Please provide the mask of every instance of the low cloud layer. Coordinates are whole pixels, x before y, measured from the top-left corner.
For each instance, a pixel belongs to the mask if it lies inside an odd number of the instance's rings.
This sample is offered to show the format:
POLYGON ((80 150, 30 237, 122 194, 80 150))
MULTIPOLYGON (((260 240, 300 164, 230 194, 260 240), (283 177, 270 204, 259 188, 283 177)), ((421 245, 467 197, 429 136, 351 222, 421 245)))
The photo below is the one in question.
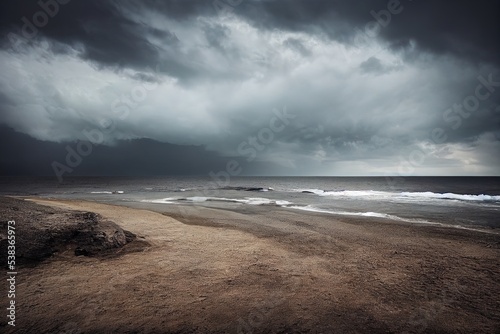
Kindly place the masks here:
MULTIPOLYGON (((112 150, 125 141, 144 139, 183 147, 201 147, 217 161, 236 159, 243 164, 251 163, 244 173, 266 174, 264 166, 269 166, 268 174, 310 175, 498 175, 500 159, 500 122, 499 1, 458 2, 388 1, 261 1, 253 0, 204 2, 200 1, 54 1, 27 4, 19 1, 6 1, 0 4, 2 40, 0 54, 0 123, 40 141, 60 143, 77 143, 99 133, 98 143, 112 150)), ((199 161, 178 161, 178 168, 203 162, 201 153, 199 161)), ((27 150, 23 146, 11 150, 27 150)))

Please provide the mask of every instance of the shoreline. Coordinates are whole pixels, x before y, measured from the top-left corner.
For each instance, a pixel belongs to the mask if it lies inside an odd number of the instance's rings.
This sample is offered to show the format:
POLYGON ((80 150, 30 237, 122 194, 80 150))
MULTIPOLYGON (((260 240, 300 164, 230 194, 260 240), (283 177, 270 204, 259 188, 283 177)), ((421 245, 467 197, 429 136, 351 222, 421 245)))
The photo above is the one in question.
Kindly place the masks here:
POLYGON ((198 217, 200 212, 206 210, 213 210, 220 213, 235 212, 250 212, 254 208, 258 208, 287 211, 305 215, 314 216, 330 217, 333 221, 353 222, 370 224, 377 223, 397 225, 404 227, 407 226, 427 228, 447 229, 468 231, 500 236, 500 229, 486 226, 474 225, 463 225, 433 221, 428 221, 416 219, 408 219, 397 217, 396 218, 376 216, 364 215, 346 215, 328 211, 314 210, 305 210, 294 207, 266 205, 257 205, 245 208, 230 208, 214 207, 199 205, 189 205, 173 203, 163 205, 151 202, 113 201, 115 202, 98 201, 87 199, 61 199, 49 197, 23 196, 5 196, 8 197, 30 200, 46 200, 50 202, 72 202, 70 201, 97 203, 114 206, 145 210, 151 211, 167 215, 173 215, 179 218, 195 213, 198 217))
POLYGON ((33 268, 22 268, 18 300, 25 313, 19 315, 19 324, 47 331, 61 331, 76 327, 81 333, 119 331, 199 333, 204 332, 356 332, 393 333, 401 332, 418 333, 426 331, 495 333, 500 327, 500 284, 496 281, 500 274, 500 236, 465 230, 387 222, 375 219, 350 219, 278 209, 270 207, 250 208, 237 212, 198 207, 170 207, 164 212, 78 200, 53 200, 29 197, 31 201, 65 210, 76 210, 96 212, 148 242, 150 246, 140 252, 128 253, 108 259, 55 256, 33 268))

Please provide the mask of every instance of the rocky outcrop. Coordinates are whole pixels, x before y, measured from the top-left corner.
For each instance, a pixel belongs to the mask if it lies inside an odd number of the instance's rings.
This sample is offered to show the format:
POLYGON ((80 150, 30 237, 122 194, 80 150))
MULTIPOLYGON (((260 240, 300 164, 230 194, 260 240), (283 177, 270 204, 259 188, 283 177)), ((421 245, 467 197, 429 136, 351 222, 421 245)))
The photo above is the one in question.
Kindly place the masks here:
POLYGON ((115 223, 105 219, 99 215, 91 212, 84 212, 66 211, 40 205, 27 201, 11 198, 1 197, 0 202, 0 263, 7 264, 7 225, 10 220, 15 220, 16 260, 17 265, 36 263, 51 256, 55 253, 60 253, 89 256, 105 255, 114 253, 127 244, 135 240, 136 236, 132 233, 123 229, 115 223))

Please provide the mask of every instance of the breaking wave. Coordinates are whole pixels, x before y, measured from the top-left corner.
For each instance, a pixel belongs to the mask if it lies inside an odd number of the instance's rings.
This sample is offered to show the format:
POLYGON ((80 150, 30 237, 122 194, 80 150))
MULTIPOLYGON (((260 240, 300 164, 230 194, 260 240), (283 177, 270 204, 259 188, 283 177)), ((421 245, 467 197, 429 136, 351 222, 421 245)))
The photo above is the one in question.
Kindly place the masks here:
POLYGON ((268 205, 285 206, 293 204, 289 201, 281 200, 273 200, 265 198, 254 198, 234 199, 230 198, 208 197, 204 197, 196 196, 198 197, 174 198, 170 198, 147 200, 142 200, 141 202, 153 203, 162 204, 169 204, 187 202, 193 203, 212 202, 224 202, 245 204, 254 205, 268 205))
POLYGON ((477 195, 464 194, 446 193, 422 192, 389 192, 368 190, 364 191, 353 191, 349 190, 335 191, 328 191, 317 189, 298 189, 293 192, 297 192, 313 194, 320 196, 325 196, 351 198, 375 199, 402 200, 416 200, 425 201, 438 199, 447 200, 473 201, 476 202, 500 202, 500 195, 487 195, 483 194, 477 195))

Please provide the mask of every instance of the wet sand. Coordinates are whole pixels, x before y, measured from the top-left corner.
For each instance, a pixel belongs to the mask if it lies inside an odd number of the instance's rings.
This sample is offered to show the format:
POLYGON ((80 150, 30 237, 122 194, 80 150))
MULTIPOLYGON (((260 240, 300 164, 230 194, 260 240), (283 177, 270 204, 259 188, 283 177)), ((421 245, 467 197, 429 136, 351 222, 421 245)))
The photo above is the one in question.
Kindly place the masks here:
POLYGON ((16 332, 87 333, 429 333, 500 333, 500 236, 496 234, 429 226, 401 224, 374 218, 345 219, 327 215, 293 211, 271 206, 257 206, 234 211, 206 208, 198 206, 158 206, 136 204, 135 208, 80 201, 33 199, 36 203, 63 209, 95 212, 135 234, 149 245, 140 251, 126 252, 116 257, 89 257, 58 254, 34 267, 25 267, 18 270, 16 332))

